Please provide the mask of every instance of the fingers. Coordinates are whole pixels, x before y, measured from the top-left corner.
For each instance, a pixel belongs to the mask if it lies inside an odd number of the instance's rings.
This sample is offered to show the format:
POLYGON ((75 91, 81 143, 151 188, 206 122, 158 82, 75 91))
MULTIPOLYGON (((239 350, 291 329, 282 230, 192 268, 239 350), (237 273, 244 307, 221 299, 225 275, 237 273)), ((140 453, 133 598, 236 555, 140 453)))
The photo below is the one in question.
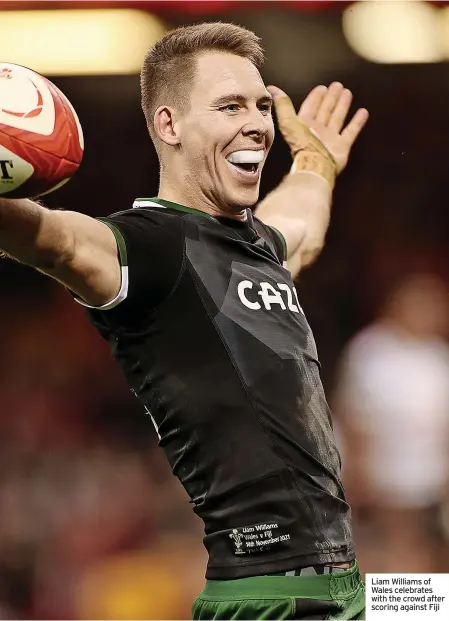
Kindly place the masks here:
POLYGON ((316 115, 315 119, 319 124, 327 125, 343 91, 343 85, 338 82, 333 82, 329 87, 322 100, 316 115))
POLYGON ((338 99, 329 119, 328 126, 330 128, 338 133, 340 133, 344 125, 352 100, 352 93, 347 89, 343 89, 338 99))
POLYGON ((323 126, 323 130, 327 128, 344 139, 350 149, 368 120, 369 115, 367 110, 362 108, 357 111, 347 126, 342 131, 352 100, 352 93, 339 82, 334 82, 328 87, 321 85, 314 88, 306 98, 297 114, 291 100, 285 92, 274 86, 267 87, 273 98, 279 127, 285 138, 290 143, 289 138, 298 131, 298 118, 309 127, 309 131, 317 135, 313 128, 313 125, 323 126))
POLYGON ((281 125, 283 121, 289 119, 296 118, 296 111, 292 102, 288 95, 282 90, 275 86, 268 86, 267 89, 273 97, 276 114, 279 124, 281 125))
POLYGON ((341 133, 341 137, 345 140, 348 146, 351 147, 368 120, 369 114, 367 110, 361 107, 355 114, 349 123, 341 133))
POLYGON ((278 87, 273 85, 266 86, 268 91, 272 96, 274 100, 278 99, 282 97, 288 97, 286 93, 278 87))
POLYGON ((305 120, 314 120, 316 116, 324 98, 328 90, 326 86, 320 85, 313 89, 306 98, 302 104, 298 113, 299 117, 305 120))

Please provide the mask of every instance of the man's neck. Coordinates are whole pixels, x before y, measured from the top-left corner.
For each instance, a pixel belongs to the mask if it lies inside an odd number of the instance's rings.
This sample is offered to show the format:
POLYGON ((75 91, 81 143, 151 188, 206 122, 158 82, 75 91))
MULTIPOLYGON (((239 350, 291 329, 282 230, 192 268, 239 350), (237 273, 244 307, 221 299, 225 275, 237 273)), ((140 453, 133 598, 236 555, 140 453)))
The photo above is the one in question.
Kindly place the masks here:
POLYGON ((158 198, 172 202, 204 212, 215 217, 225 217, 241 221, 246 221, 247 214, 245 209, 238 213, 227 210, 216 205, 206 197, 200 193, 195 192, 193 189, 181 190, 161 175, 158 198))

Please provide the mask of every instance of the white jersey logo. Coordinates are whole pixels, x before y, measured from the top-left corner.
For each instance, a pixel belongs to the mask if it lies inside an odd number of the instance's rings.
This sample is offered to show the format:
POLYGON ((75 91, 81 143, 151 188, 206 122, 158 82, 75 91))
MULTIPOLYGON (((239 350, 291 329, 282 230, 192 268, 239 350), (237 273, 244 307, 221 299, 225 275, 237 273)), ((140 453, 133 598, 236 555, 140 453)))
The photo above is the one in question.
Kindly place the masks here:
POLYGON ((277 309, 290 311, 294 313, 304 313, 299 303, 295 286, 291 287, 285 283, 278 283, 274 286, 267 282, 261 282, 258 286, 249 280, 241 280, 237 286, 237 292, 240 300, 245 307, 252 310, 259 310, 263 308, 270 310, 277 309))

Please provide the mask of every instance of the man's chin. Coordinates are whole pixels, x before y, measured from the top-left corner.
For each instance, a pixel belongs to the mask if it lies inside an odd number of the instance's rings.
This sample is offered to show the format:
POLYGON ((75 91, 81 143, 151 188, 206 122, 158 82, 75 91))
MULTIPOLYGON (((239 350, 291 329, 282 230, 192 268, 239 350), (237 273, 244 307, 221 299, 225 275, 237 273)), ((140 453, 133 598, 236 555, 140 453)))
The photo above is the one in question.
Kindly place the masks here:
POLYGON ((235 191, 228 194, 226 198, 226 205, 228 209, 235 213, 246 209, 254 207, 257 203, 259 199, 259 187, 255 188, 245 189, 239 191, 235 191))

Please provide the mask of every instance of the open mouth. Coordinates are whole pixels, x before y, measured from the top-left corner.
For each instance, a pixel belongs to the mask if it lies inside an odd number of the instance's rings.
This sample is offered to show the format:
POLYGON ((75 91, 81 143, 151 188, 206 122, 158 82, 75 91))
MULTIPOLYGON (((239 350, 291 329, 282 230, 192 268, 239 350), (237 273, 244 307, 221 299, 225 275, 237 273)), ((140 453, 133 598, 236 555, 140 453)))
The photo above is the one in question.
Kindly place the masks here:
POLYGON ((241 150, 231 153, 226 157, 228 164, 241 173, 245 174, 248 178, 257 177, 260 170, 260 167, 264 159, 264 149, 259 149, 257 150, 241 150))
POLYGON ((229 162, 231 165, 240 170, 248 173, 252 173, 254 174, 258 172, 259 168, 259 164, 253 163, 238 163, 229 162))

